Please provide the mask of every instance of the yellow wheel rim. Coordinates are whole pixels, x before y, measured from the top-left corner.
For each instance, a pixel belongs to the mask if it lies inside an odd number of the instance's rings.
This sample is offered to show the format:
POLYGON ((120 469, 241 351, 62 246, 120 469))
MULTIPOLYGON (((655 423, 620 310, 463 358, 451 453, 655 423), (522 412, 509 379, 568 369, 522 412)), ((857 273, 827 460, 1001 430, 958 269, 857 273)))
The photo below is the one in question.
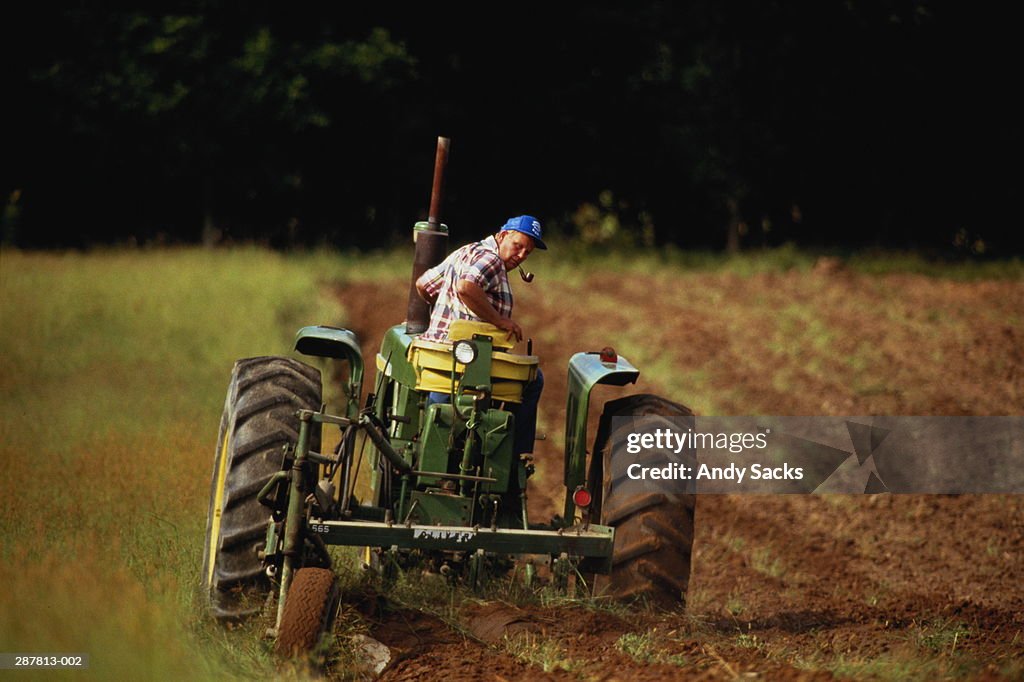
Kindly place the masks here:
POLYGON ((225 433, 219 453, 212 512, 212 516, 208 552, 208 564, 207 585, 212 586, 212 583, 216 561, 216 552, 218 548, 224 497, 227 463, 227 453, 230 431, 226 428, 225 433))

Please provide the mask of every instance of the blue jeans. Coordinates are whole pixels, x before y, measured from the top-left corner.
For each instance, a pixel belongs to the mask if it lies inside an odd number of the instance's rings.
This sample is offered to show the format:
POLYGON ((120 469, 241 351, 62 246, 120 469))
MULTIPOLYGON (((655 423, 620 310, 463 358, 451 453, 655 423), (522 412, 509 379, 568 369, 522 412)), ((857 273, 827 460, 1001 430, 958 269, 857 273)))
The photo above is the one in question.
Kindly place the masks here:
MULTIPOLYGON (((506 407, 515 417, 515 430, 513 442, 514 455, 518 458, 522 453, 532 453, 536 435, 537 410, 540 396, 543 390, 544 380, 542 372, 538 366, 536 378, 524 386, 521 404, 508 403, 506 407)), ((438 403, 446 403, 450 401, 450 395, 446 393, 432 392, 428 394, 427 405, 438 403)))

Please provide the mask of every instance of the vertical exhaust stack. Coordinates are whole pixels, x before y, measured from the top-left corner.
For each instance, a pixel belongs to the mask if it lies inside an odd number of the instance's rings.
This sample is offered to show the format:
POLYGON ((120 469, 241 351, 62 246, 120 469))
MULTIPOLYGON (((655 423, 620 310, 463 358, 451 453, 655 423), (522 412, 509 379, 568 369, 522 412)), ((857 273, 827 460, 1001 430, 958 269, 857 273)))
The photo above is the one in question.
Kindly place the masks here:
POLYGON ((447 247, 447 227, 440 222, 440 212, 443 196, 444 172, 448 159, 450 140, 444 137, 438 137, 428 222, 418 222, 414 227, 415 251, 406 321, 406 334, 419 334, 426 330, 429 324, 430 312, 429 306, 417 293, 415 283, 422 273, 441 262, 445 258, 447 247))

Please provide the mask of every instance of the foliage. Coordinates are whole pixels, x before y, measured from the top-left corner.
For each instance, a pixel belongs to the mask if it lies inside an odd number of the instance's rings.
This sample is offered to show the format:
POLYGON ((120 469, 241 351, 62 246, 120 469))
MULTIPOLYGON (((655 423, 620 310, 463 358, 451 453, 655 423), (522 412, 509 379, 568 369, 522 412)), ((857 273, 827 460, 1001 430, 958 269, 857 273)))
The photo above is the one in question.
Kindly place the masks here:
POLYGON ((168 10, 27 9, 8 42, 15 94, 8 164, 0 176, 0 197, 21 190, 19 220, 4 221, 4 240, 20 246, 87 245, 96 242, 211 242, 255 238, 277 246, 328 243, 366 247, 394 243, 425 210, 434 136, 455 139, 444 218, 465 235, 474 237, 517 213, 532 213, 572 234, 573 223, 590 241, 688 246, 883 245, 977 257, 1021 252, 1020 232, 1009 230, 1021 170, 1006 161, 1020 156, 1020 110, 1005 83, 1013 81, 1013 21, 994 22, 984 9, 919 0, 875 3, 667 3, 649 0, 620 7, 522 2, 495 22, 479 8, 460 8, 459 20, 431 5, 308 8, 236 7, 213 0, 199 0, 168 10), (487 31, 465 31, 476 21, 487 31))
MULTIPOLYGON (((92 170, 112 177, 119 185, 104 188, 111 195, 110 210, 120 214, 132 199, 124 195, 127 188, 165 204, 170 190, 185 191, 179 199, 204 216, 207 241, 223 237, 216 221, 234 237, 275 234, 237 222, 244 212, 269 208, 279 214, 288 243, 300 240, 296 225, 287 226, 296 209, 288 206, 304 188, 308 145, 322 145, 328 131, 353 126, 350 106, 334 92, 361 92, 368 97, 387 91, 412 77, 415 61, 385 28, 367 28, 355 36, 345 31, 317 31, 313 25, 284 25, 262 12, 230 13, 216 3, 203 3, 190 14, 164 14, 132 10, 97 12, 86 9, 69 10, 57 17, 57 33, 63 37, 29 74, 48 106, 44 116, 64 141, 75 146, 69 152, 87 165, 77 172, 92 170), (240 196, 247 197, 248 210, 236 203, 240 196), (136 185, 133 174, 148 179, 136 185)), ((153 231, 171 231, 190 240, 198 236, 199 219, 186 231, 175 208, 162 220, 144 208, 143 221, 160 220, 153 231)), ((78 237, 85 242, 108 238, 115 227, 96 221, 78 237)), ((57 207, 37 207, 45 216, 57 207)))

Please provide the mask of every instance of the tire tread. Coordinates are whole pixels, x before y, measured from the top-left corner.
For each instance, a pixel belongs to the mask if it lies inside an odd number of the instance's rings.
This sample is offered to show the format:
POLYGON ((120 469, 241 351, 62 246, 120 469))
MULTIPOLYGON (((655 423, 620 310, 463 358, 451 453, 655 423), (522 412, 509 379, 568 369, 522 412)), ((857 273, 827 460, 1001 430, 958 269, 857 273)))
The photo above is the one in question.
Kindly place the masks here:
POLYGON ((323 635, 327 633, 333 622, 333 610, 337 605, 338 592, 335 574, 330 569, 316 568, 301 568, 295 574, 287 595, 274 652, 282 656, 296 656, 313 651, 323 635))
POLYGON ((688 408, 654 395, 640 394, 605 403, 593 451, 589 480, 595 483, 595 512, 600 516, 602 524, 614 526, 616 531, 611 575, 595 577, 595 590, 622 601, 640 600, 664 608, 675 608, 684 603, 690 572, 695 502, 694 495, 644 492, 620 479, 613 480, 610 472, 622 468, 613 466, 612 458, 623 455, 611 448, 614 441, 613 417, 644 416, 685 417, 693 414, 688 408))
MULTIPOLYGON (((320 371, 291 358, 263 356, 239 360, 233 367, 215 451, 202 579, 208 592, 210 612, 219 620, 239 620, 259 611, 262 598, 271 588, 258 554, 263 545, 271 510, 258 502, 258 493, 274 474, 281 470, 284 445, 297 442, 299 423, 296 412, 301 409, 318 410, 321 405, 320 371), (225 432, 229 436, 219 532, 210 557, 219 459, 225 432)), ((313 429, 310 449, 319 450, 319 430, 313 429)))

